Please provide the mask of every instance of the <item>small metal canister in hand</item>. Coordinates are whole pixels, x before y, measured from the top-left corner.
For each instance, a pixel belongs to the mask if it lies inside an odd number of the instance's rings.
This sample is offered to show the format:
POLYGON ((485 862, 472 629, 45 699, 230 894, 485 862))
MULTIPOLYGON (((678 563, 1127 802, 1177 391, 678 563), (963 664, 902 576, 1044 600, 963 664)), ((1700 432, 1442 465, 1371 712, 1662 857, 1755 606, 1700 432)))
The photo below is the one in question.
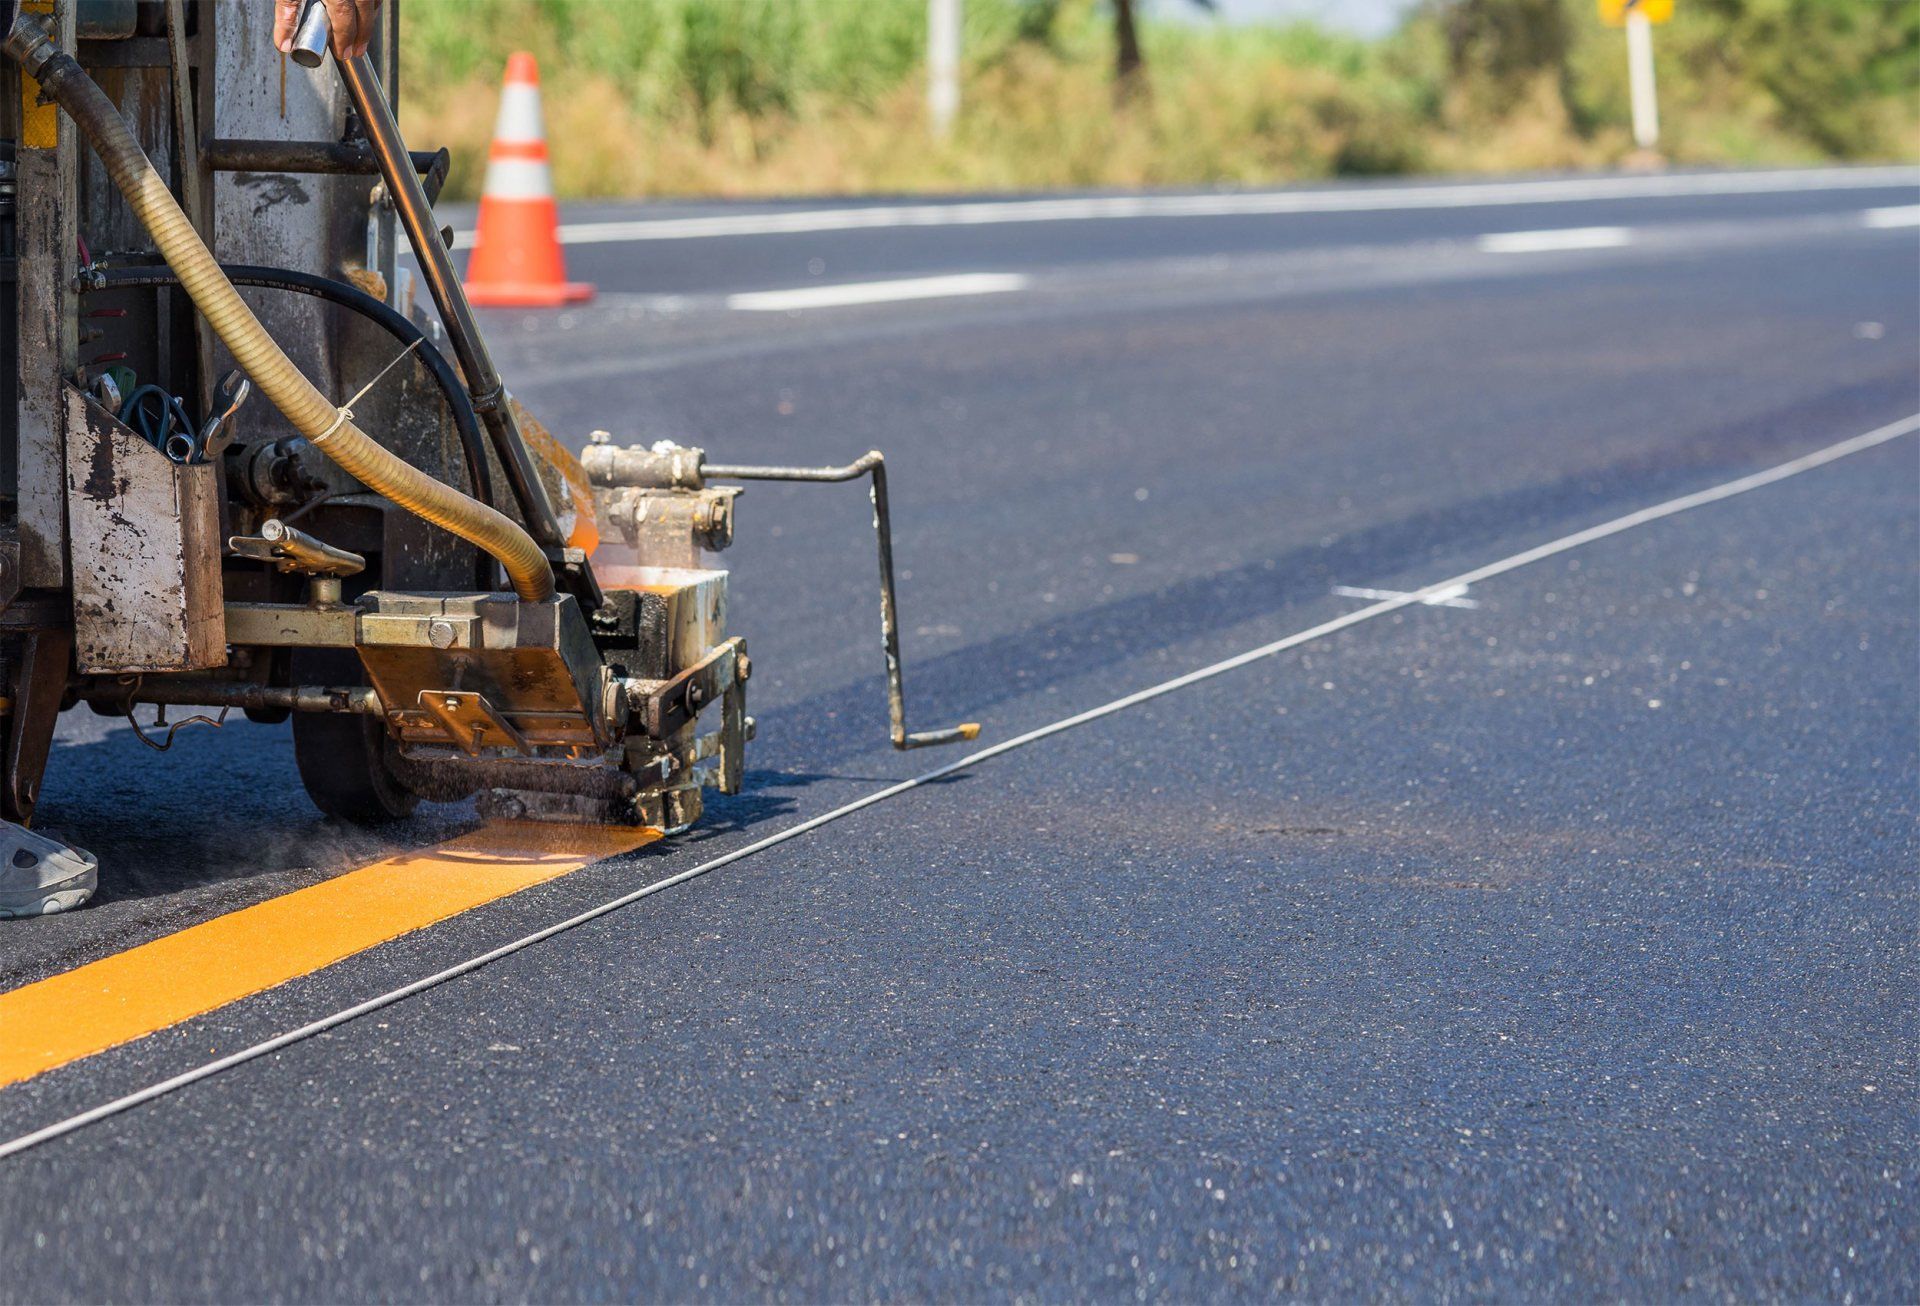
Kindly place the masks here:
POLYGON ((324 3, 319 0, 310 0, 297 27, 290 54, 294 62, 306 68, 318 68, 324 60, 330 41, 330 20, 324 3))

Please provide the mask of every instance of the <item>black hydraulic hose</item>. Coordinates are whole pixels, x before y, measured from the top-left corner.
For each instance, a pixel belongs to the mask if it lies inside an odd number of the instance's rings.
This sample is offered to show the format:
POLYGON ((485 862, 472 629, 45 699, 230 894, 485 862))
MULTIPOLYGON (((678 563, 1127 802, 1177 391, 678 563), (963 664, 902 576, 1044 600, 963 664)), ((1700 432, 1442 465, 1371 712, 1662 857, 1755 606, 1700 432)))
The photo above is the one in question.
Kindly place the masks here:
MULTIPOLYGON (((381 300, 348 284, 314 274, 264 266, 221 264, 221 269, 235 285, 279 290, 316 297, 355 312, 386 330, 404 346, 412 346, 434 379, 450 408, 462 447, 473 497, 491 506, 495 501, 483 432, 467 391, 448 361, 413 321, 381 300)), ((179 277, 166 265, 88 268, 82 275, 82 289, 89 290, 179 286, 179 277)))

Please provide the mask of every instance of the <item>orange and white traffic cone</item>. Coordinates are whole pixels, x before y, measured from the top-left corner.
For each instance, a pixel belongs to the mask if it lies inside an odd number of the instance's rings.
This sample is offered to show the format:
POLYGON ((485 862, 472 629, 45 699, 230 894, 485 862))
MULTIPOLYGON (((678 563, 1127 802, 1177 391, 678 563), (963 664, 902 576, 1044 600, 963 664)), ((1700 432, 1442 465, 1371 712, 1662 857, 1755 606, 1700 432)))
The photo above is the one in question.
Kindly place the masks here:
POLYGON ((537 65, 531 53, 517 52, 510 56, 480 205, 473 249, 464 282, 471 303, 492 306, 557 306, 591 299, 593 286, 566 281, 542 117, 537 65))

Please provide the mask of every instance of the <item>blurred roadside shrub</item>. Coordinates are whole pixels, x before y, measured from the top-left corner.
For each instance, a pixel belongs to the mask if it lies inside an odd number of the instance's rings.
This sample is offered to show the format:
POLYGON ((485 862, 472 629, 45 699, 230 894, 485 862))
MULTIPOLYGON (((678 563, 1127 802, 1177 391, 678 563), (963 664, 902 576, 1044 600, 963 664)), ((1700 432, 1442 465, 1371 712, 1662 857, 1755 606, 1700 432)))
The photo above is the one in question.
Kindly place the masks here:
MULTIPOLYGON (((1679 161, 1749 163, 1915 157, 1920 145, 1920 5, 1904 0, 1677 0, 1674 19, 1655 31, 1663 152, 1679 161)), ((1598 24, 1592 0, 1425 0, 1392 41, 1409 60, 1408 75, 1440 89, 1433 137, 1440 166, 1473 167, 1587 165, 1614 161, 1626 151, 1629 98, 1621 32, 1598 24)))
MULTIPOLYGON (((453 195, 477 192, 506 53, 527 48, 541 60, 557 187, 567 196, 730 194, 1257 183, 1332 175, 1602 166, 1629 152, 1622 36, 1595 21, 1592 0, 1424 0, 1391 37, 1369 43, 1307 24, 1255 27, 1165 21, 1150 4, 1144 34, 1151 93, 1115 103, 1111 17, 1105 0, 965 0, 967 66, 962 117, 950 139, 931 141, 924 109, 925 0, 403 0, 403 99, 409 135, 454 149, 453 195)), ((1742 163, 1903 156, 1919 153, 1920 3, 1872 0, 1680 0, 1678 17, 1657 36, 1664 148, 1677 161, 1742 163)))

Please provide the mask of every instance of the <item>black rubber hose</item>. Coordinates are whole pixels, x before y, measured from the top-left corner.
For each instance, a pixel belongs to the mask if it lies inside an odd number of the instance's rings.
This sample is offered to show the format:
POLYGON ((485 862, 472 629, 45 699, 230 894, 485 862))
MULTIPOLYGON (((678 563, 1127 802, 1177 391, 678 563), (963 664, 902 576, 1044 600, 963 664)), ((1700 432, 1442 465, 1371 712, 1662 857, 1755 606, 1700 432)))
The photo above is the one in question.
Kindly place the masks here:
MULTIPOLYGON (((354 286, 314 274, 262 266, 221 264, 221 271, 236 285, 298 293, 325 300, 356 313, 386 330, 404 346, 417 346, 415 351, 434 379, 452 413, 464 455, 472 496, 491 507, 494 499, 485 438, 466 388, 447 360, 415 323, 386 303, 354 286)), ((88 290, 122 289, 180 285, 178 276, 165 264, 90 269, 83 273, 82 288, 88 290)))

